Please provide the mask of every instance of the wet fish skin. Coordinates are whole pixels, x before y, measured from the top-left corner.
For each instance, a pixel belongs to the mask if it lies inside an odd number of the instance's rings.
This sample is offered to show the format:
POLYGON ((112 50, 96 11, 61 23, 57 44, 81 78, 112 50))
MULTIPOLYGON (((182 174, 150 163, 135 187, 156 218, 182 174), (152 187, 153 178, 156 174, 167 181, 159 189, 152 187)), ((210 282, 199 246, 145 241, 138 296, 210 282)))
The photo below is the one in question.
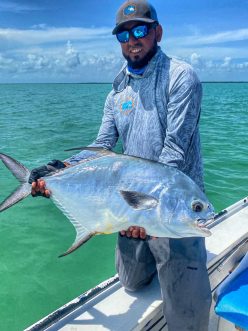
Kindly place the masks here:
MULTIPOLYGON (((51 198, 57 206, 68 218, 75 227, 77 234, 74 244, 63 256, 73 251, 96 234, 117 232, 133 225, 141 226, 145 228, 148 235, 160 237, 171 237, 176 238, 196 236, 208 236, 212 233, 202 225, 214 217, 214 211, 212 206, 205 195, 191 179, 175 168, 156 162, 126 155, 118 154, 104 150, 96 150, 90 158, 82 161, 75 165, 60 170, 45 177, 46 187, 52 192, 51 198)), ((0 158, 5 164, 9 162, 8 168, 15 174, 18 167, 23 167, 25 180, 17 177, 22 182, 20 191, 25 191, 25 196, 30 193, 30 187, 25 182, 28 175, 28 170, 16 161, 1 153, 0 158)), ((8 198, 13 206, 13 200, 10 195, 0 207, 0 212, 8 207, 8 198)))

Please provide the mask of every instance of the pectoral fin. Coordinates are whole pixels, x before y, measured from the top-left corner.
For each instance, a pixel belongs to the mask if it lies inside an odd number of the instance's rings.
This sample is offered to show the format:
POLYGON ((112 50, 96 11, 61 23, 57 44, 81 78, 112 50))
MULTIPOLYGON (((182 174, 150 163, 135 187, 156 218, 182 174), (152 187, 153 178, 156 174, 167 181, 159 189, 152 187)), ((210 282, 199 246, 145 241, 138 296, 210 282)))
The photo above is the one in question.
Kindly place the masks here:
POLYGON ((139 210, 143 210, 155 208, 158 204, 159 201, 155 198, 149 195, 142 193, 134 191, 125 191, 121 190, 120 192, 125 201, 133 208, 139 210))

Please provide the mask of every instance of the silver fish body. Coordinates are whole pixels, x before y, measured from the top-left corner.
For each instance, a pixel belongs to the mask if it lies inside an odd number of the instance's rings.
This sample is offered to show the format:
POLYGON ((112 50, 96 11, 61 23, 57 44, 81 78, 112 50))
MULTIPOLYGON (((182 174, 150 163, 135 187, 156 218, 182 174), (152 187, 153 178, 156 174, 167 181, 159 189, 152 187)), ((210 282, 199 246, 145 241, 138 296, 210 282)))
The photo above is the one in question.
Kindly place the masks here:
POLYGON ((148 235, 159 237, 169 237, 176 238, 198 236, 208 236, 212 233, 203 225, 214 217, 214 209, 205 195, 195 183, 187 176, 177 169, 160 163, 126 155, 116 154, 105 150, 101 152, 96 152, 94 156, 82 161, 75 165, 61 170, 45 177, 46 187, 52 192, 51 197, 54 202, 70 220, 76 229, 77 235, 74 244, 66 253, 70 253, 95 234, 116 232, 127 228, 132 225, 144 227, 148 235))

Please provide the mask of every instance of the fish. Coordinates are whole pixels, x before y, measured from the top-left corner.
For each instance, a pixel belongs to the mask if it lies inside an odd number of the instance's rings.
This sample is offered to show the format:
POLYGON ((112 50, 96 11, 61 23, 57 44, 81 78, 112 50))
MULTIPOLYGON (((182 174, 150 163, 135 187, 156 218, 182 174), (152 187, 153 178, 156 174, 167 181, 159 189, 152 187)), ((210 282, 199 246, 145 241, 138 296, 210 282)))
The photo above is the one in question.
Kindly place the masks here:
MULTIPOLYGON (((115 233, 133 226, 143 227, 148 235, 155 237, 182 238, 187 237, 206 237, 212 235, 207 226, 214 219, 214 209, 205 194, 193 180, 177 168, 158 162, 124 154, 118 154, 109 150, 99 148, 89 147, 81 149, 90 151, 91 155, 75 164, 51 173, 42 178, 46 183, 46 187, 51 193, 51 199, 69 220, 76 230, 76 239, 70 248, 59 256, 64 256, 71 253, 95 235, 115 233)), ((0 152, 0 158, 4 164, 18 180, 20 184, 15 191, 6 198, 0 205, 0 213, 31 194, 31 186, 28 182, 30 171, 22 164, 13 158, 0 152)))

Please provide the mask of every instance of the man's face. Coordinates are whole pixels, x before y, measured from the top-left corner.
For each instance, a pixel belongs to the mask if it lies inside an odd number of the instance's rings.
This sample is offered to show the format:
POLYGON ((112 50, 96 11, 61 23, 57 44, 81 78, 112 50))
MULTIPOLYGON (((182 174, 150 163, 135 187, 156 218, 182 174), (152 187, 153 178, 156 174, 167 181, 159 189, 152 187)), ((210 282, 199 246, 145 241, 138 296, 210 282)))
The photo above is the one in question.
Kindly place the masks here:
MULTIPOLYGON (((125 43, 121 43, 122 53, 125 58, 128 62, 129 66, 133 68, 141 68, 145 66, 149 61, 153 57, 157 50, 157 42, 161 41, 162 34, 162 30, 160 25, 155 28, 150 28, 148 35, 143 38, 136 39, 130 34, 129 41, 125 43)), ((123 26, 122 30, 129 30, 136 26, 145 24, 142 22, 128 22, 123 26)))

